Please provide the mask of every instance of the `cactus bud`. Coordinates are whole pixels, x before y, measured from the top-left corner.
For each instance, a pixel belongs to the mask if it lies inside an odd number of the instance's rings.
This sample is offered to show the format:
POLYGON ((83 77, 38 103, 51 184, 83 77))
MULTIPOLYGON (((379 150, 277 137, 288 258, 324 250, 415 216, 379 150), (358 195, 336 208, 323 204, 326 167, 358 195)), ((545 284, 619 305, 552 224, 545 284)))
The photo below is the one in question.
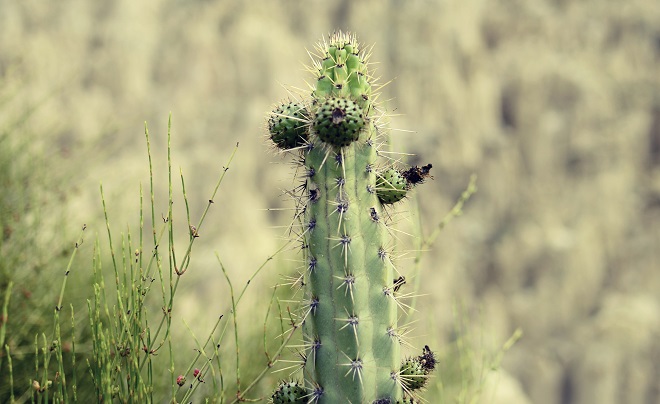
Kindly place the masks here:
POLYGON ((288 403, 303 404, 307 402, 307 395, 304 387, 298 381, 282 381, 271 397, 273 404, 283 404, 288 403))
POLYGON ((268 122, 268 126, 270 138, 278 148, 285 149, 289 149, 304 145, 307 141, 307 128, 304 105, 297 103, 283 104, 276 108, 270 115, 268 122))
POLYGON ((313 125, 315 132, 322 141, 338 148, 339 147, 347 146, 358 139, 360 130, 364 127, 365 122, 362 110, 357 104, 350 100, 346 99, 333 97, 322 102, 317 111, 313 125))
POLYGON ((406 196, 408 185, 406 179, 402 176, 400 172, 393 168, 389 168, 378 175, 376 182, 376 192, 378 197, 382 204, 392 204, 401 200, 406 196))
POLYGON ((406 391, 411 391, 419 389, 425 385, 427 378, 427 373, 419 359, 420 358, 409 358, 403 362, 400 372, 400 379, 404 386, 406 391))

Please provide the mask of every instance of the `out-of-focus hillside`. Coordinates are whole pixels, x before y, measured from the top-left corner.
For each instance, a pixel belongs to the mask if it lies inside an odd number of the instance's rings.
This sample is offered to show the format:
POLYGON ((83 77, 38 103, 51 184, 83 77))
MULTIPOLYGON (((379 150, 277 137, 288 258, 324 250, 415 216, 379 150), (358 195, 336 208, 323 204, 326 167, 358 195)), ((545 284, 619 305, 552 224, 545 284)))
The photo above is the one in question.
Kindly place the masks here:
MULTIPOLYGON (((467 316, 485 349, 496 350, 519 326, 525 335, 504 357, 502 379, 498 391, 483 397, 484 401, 551 403, 658 403, 660 397, 660 3, 654 0, 608 1, 532 0, 374 1, 306 2, 284 1, 57 1, 0 1, 0 75, 8 82, 21 83, 16 97, 2 113, 17 114, 28 105, 40 104, 30 128, 70 163, 72 228, 99 216, 98 182, 102 180, 114 220, 121 223, 135 217, 140 182, 148 182, 143 124, 148 121, 155 154, 164 156, 167 115, 172 111, 175 164, 183 169, 193 215, 199 216, 233 145, 240 141, 239 152, 213 209, 218 209, 196 246, 197 260, 186 284, 192 297, 187 304, 197 322, 212 321, 198 308, 228 304, 217 290, 226 290, 212 251, 217 249, 239 284, 279 245, 288 213, 272 214, 263 209, 288 206, 280 191, 292 187, 291 171, 263 142, 264 116, 274 102, 288 96, 286 86, 305 88, 307 52, 321 36, 337 28, 354 31, 365 44, 375 43, 372 60, 379 76, 389 82, 380 99, 394 114, 391 126, 415 132, 392 131, 395 149, 417 154, 408 163, 432 162, 434 179, 416 191, 426 223, 437 223, 464 189, 471 173, 479 174, 478 192, 468 204, 463 215, 448 227, 425 257, 416 334, 432 338, 441 347, 453 337, 452 305, 457 301, 481 313, 467 316)), ((262 286, 278 276, 273 272, 262 279, 262 286)), ((166 183, 158 183, 160 195, 166 195, 166 183)), ((100 220, 94 231, 103 232, 100 220)))

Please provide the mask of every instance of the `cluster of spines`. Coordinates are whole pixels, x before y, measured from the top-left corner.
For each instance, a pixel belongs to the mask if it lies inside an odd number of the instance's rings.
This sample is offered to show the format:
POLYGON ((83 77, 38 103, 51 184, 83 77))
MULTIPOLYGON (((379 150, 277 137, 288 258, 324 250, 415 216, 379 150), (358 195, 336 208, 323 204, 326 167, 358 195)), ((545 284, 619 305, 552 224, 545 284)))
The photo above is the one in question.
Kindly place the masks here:
POLYGON ((298 213, 303 228, 301 233, 306 269, 296 282, 306 289, 301 318, 304 335, 303 362, 307 402, 370 402, 413 403, 412 389, 406 383, 400 358, 400 336, 393 331, 397 328, 397 297, 395 293, 403 282, 401 277, 394 279, 394 269, 385 250, 390 237, 383 218, 382 206, 402 200, 408 190, 428 176, 431 165, 405 170, 390 168, 376 170, 376 138, 379 133, 372 96, 371 76, 368 70, 368 54, 361 50, 354 35, 336 33, 317 48, 317 58, 310 69, 317 75, 310 100, 280 105, 269 117, 269 130, 271 139, 279 149, 299 151, 304 180, 298 213), (421 174, 420 180, 413 178, 413 174, 421 174))

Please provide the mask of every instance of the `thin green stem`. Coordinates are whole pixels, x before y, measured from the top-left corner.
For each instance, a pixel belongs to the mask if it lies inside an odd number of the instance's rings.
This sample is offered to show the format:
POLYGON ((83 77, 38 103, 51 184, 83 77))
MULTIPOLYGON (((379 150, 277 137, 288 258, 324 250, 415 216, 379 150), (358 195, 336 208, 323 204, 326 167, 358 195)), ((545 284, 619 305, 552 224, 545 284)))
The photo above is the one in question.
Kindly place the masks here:
MULTIPOLYGON (((69 403, 68 393, 66 387, 66 374, 64 368, 62 348, 62 344, 61 331, 59 321, 55 325, 55 338, 53 341, 53 346, 48 350, 51 351, 54 347, 57 361, 59 376, 61 380, 57 385, 57 392, 60 396, 60 400, 61 400, 65 403, 69 403)), ((54 398, 56 393, 54 391, 54 398)))
MULTIPOLYGON (((192 225, 190 217, 190 208, 185 186, 185 182, 183 174, 183 171, 180 167, 180 176, 182 188, 182 192, 185 206, 186 210, 186 217, 189 230, 190 231, 189 236, 190 249, 192 250, 192 244, 194 241, 199 235, 197 228, 192 225)), ((182 267, 187 267, 190 260, 191 254, 184 255, 184 262, 182 262, 182 267)), ((181 274, 179 271, 177 274, 181 274)))
MULTIPOLYGON (((56 357, 59 377, 61 382, 57 381, 57 386, 53 386, 53 392, 54 398, 59 393, 60 400, 67 402, 69 401, 67 392, 62 350, 62 340, 59 319, 59 315, 62 307, 68 276, 71 270, 73 262, 80 246, 83 242, 83 235, 86 228, 84 224, 78 237, 64 273, 64 277, 60 291, 57 305, 55 307, 53 317, 53 332, 50 347, 48 344, 46 335, 42 334, 44 342, 43 355, 43 375, 41 379, 44 387, 48 381, 48 373, 51 356, 54 352, 56 357)), ((38 341, 34 341, 37 345, 36 368, 38 373, 39 366, 38 361, 38 341)), ((3 310, 3 315, 8 315, 5 311, 8 304, 8 299, 6 296, 6 304, 3 310)), ((47 401, 48 394, 46 393, 44 396, 47 401)), ((8 287, 11 287, 11 282, 8 287)))
POLYGON ((76 343, 75 322, 74 309, 73 304, 70 304, 71 315, 72 333, 71 351, 72 371, 72 389, 73 401, 77 403, 77 386, 76 355, 76 343))
POLYGON ((263 344, 264 352, 268 362, 272 361, 268 353, 267 344, 267 324, 270 312, 273 302, 275 299, 277 288, 277 284, 273 289, 273 291, 264 320, 263 330, 264 330, 263 336, 264 336, 263 340, 263 344))
POLYGON ((216 344, 214 344, 214 356, 216 360, 216 365, 218 369, 219 377, 219 392, 217 389, 215 392, 215 396, 220 396, 220 403, 223 404, 225 401, 224 392, 225 394, 224 384, 224 380, 222 370, 222 366, 221 357, 219 349, 220 345, 219 342, 216 344))
MULTIPOLYGON (((221 320, 224 316, 220 315, 203 346, 200 345, 185 321, 184 323, 191 333, 197 345, 198 345, 197 354, 188 367, 184 374, 189 374, 201 356, 205 356, 208 360, 204 366, 210 366, 211 361, 219 355, 218 348, 219 344, 214 344, 214 353, 210 358, 205 354, 205 350, 219 326, 221 320)), ((191 396, 197 388, 199 384, 195 384, 192 389, 188 389, 181 401, 184 402, 188 402, 191 396)), ((214 389, 217 390, 215 378, 215 371, 211 365, 211 370, 213 373, 213 377, 214 389)), ((221 367, 219 362, 218 366, 221 376, 221 367)))
MULTIPOLYGON (((6 328, 9 321, 8 313, 8 309, 11 295, 13 287, 13 280, 10 279, 6 287, 4 292, 5 294, 2 309, 2 320, 0 324, 0 346, 5 346, 6 332, 6 328)), ((2 366, 2 357, 0 357, 0 369, 2 366)))
POLYGON ((10 403, 14 403, 15 400, 14 393, 13 368, 12 359, 9 345, 5 344, 4 346, 6 353, 7 358, 8 372, 10 392, 10 403))
MULTIPOLYGON (((229 169, 230 165, 234 158, 240 144, 237 142, 226 164, 222 169, 222 173, 219 178, 216 184, 213 192, 206 206, 196 227, 196 231, 199 232, 202 228, 204 221, 209 210, 214 201, 220 186, 223 181, 226 174, 229 169)), ((190 261, 189 257, 191 253, 192 246, 196 237, 191 237, 190 242, 184 255, 183 263, 184 261, 185 265, 180 270, 180 275, 186 272, 190 261)))
POLYGON ((64 275, 65 275, 61 288, 55 315, 59 318, 58 313, 61 309, 68 277, 70 273, 71 268, 79 248, 84 241, 83 236, 84 232, 86 229, 86 225, 83 225, 73 251, 68 262, 64 275))
MULTIPOLYGON (((256 270, 248 280, 242 290, 239 296, 236 301, 236 307, 240 302, 242 297, 249 286, 252 280, 258 275, 273 258, 286 249, 287 246, 293 242, 292 238, 285 243, 277 250, 274 253, 267 257, 257 270, 256 270)), ((224 338, 224 336, 229 323, 225 323, 223 329, 220 334, 220 343, 224 338)))
MULTIPOLYGON (((221 185, 238 149, 239 143, 236 144, 215 186, 214 190, 202 215, 197 226, 197 230, 201 229, 207 214, 221 185)), ((172 309, 173 299, 167 302, 161 268, 159 259, 157 259, 163 296, 163 309, 164 315, 161 319, 156 331, 153 335, 151 340, 155 343, 172 309)), ((152 219, 155 228, 155 215, 154 200, 153 177, 153 170, 148 132, 145 128, 147 139, 147 146, 149 158, 151 185, 152 219)), ((183 260, 187 264, 179 271, 180 273, 174 281, 174 285, 171 288, 171 297, 176 292, 181 275, 186 271, 190 261, 188 258, 190 255, 194 237, 189 244, 183 260)), ((162 237, 157 237, 155 229, 154 232, 154 244, 156 247, 153 255, 157 258, 158 254, 157 248, 158 240, 162 237)), ((264 263, 259 270, 266 264, 264 263)), ((150 346, 150 350, 154 347, 150 346)), ((169 228, 170 223, 167 223, 169 228)))
POLYGON ((234 296, 233 286, 226 270, 217 252, 215 253, 216 257, 221 267, 223 273, 227 281, 228 285, 230 289, 230 293, 232 304, 232 312, 234 328, 235 343, 236 349, 236 376, 237 392, 236 394, 237 398, 242 396, 240 384, 240 347, 239 343, 238 332, 236 302, 234 296))
MULTIPOLYGON (((165 314, 166 323, 165 338, 168 344, 170 363, 170 372, 172 396, 176 394, 176 376, 174 373, 174 358, 171 337, 171 324, 172 318, 171 316, 176 288, 173 284, 173 279, 174 273, 179 274, 176 260, 174 239, 173 198, 172 163, 171 148, 171 112, 168 119, 167 144, 168 185, 168 223, 169 245, 168 251, 170 252, 169 260, 170 296, 167 310, 165 314)), ((177 275, 176 283, 177 285, 180 278, 177 275)))
MULTIPOLYGON (((190 370, 199 358, 203 356, 206 359, 198 369, 198 373, 196 377, 196 383, 192 382, 192 387, 188 389, 182 401, 187 402, 192 395, 202 383, 205 383, 204 378, 209 368, 211 370, 212 376, 211 380, 216 388, 215 373, 212 364, 213 357, 209 357, 205 352, 205 346, 201 345, 193 332, 185 320, 184 319, 184 324, 191 335, 196 345, 197 356, 188 369, 184 374, 189 374, 190 370)), ((213 330, 211 334, 212 336, 213 330)))

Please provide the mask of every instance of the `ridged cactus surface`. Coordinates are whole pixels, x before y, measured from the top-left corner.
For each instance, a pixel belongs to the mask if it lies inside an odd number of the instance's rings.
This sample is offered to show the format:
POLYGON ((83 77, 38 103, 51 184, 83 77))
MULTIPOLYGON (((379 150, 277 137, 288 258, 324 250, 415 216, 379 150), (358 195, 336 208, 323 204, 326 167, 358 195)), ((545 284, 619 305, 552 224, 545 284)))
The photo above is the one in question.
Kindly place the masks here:
POLYGON ((425 368, 416 357, 402 362, 400 350, 401 343, 397 328, 397 291, 401 284, 390 259, 390 249, 393 243, 386 221, 390 205, 403 199, 411 188, 429 176, 430 166, 400 170, 380 160, 377 146, 383 142, 378 124, 380 116, 372 97, 373 82, 368 67, 368 55, 360 47, 354 35, 338 32, 319 45, 311 70, 316 74, 311 96, 299 102, 280 105, 269 117, 270 137, 277 147, 291 153, 299 153, 304 177, 298 213, 302 229, 303 252, 306 268, 303 278, 305 289, 300 320, 303 331, 304 348, 302 353, 305 396, 295 398, 314 403, 381 403, 414 402, 417 389, 422 387, 428 372, 415 383, 410 382, 414 370, 424 373, 425 368))

